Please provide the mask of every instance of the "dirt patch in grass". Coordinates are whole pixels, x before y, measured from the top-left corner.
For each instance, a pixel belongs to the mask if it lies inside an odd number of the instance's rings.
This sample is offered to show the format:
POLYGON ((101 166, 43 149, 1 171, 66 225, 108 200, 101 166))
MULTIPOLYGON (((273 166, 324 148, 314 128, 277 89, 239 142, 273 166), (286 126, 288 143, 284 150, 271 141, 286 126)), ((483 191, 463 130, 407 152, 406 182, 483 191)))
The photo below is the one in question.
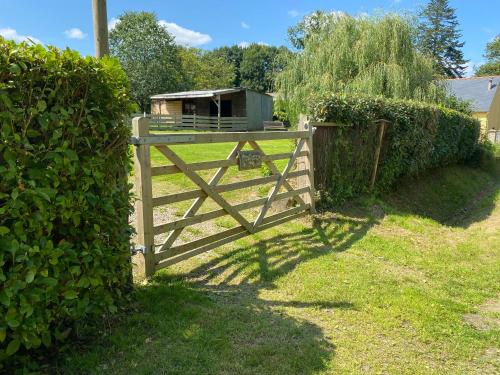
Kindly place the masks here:
POLYGON ((500 348, 491 347, 486 349, 480 359, 481 365, 478 366, 471 371, 473 374, 490 375, 496 375, 500 373, 500 348))
POLYGON ((482 331, 488 331, 494 329, 500 328, 500 296, 493 299, 489 299, 478 308, 478 313, 472 313, 464 315, 464 321, 468 324, 472 326, 476 329, 482 331))

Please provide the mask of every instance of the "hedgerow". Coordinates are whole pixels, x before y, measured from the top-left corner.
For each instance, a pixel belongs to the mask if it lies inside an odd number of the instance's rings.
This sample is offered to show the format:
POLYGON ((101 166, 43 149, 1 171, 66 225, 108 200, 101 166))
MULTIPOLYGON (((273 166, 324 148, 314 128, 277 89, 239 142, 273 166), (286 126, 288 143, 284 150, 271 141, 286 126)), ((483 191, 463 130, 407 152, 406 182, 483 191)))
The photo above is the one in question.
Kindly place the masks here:
POLYGON ((314 120, 334 122, 353 126, 328 128, 318 128, 318 133, 315 137, 315 152, 316 182, 324 202, 332 201, 337 202, 368 191, 370 178, 373 169, 375 149, 378 143, 377 133, 379 120, 386 120, 390 123, 386 128, 379 163, 375 188, 380 191, 385 190, 395 184, 400 177, 418 175, 431 168, 467 161, 473 156, 477 148, 480 129, 479 122, 467 114, 439 106, 422 102, 371 97, 352 97, 332 95, 312 98, 309 102, 309 113, 314 120))
POLYGON ((69 335, 75 320, 115 311, 130 281, 129 238, 132 232, 127 220, 130 211, 128 182, 129 158, 127 143, 129 130, 123 119, 129 108, 128 83, 118 63, 111 59, 81 58, 77 52, 10 42, 0 39, 0 308, 0 369, 34 350, 52 346, 69 335))

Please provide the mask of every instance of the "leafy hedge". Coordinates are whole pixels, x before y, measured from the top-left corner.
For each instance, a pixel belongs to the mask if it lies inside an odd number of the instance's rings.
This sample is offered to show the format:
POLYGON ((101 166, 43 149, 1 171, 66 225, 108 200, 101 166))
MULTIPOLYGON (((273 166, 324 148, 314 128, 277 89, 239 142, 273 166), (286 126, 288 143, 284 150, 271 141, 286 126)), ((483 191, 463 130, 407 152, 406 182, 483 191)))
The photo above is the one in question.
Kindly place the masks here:
POLYGON ((418 175, 429 169, 453 163, 465 161, 472 157, 477 148, 480 129, 479 122, 469 115, 453 110, 422 102, 366 97, 345 97, 333 96, 315 98, 310 101, 309 112, 315 120, 334 122, 354 126, 330 128, 318 127, 315 142, 316 183, 324 200, 337 202, 367 191, 373 167, 374 154, 378 142, 377 135, 378 125, 377 120, 383 119, 391 122, 386 128, 379 164, 376 185, 377 190, 383 190, 393 185, 400 177, 418 175))
POLYGON ((115 311, 130 278, 129 239, 131 232, 127 219, 130 211, 128 179, 129 159, 127 141, 130 132, 123 119, 129 108, 127 80, 118 63, 111 59, 81 58, 77 52, 8 42, 0 38, 0 347, 0 368, 32 349, 48 347, 69 335, 73 323, 78 319, 115 311))

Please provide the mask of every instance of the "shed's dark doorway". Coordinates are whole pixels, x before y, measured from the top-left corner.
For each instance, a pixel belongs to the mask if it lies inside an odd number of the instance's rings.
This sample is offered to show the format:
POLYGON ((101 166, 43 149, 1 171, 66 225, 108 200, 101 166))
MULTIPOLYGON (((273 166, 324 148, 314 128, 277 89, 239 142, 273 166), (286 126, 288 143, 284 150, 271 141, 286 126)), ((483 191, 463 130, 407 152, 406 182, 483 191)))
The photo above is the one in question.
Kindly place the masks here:
MULTIPOLYGON (((232 117, 232 104, 231 100, 222 100, 221 103, 221 117, 232 117)), ((218 114, 218 110, 217 106, 215 102, 211 101, 210 104, 210 116, 217 116, 218 114)))

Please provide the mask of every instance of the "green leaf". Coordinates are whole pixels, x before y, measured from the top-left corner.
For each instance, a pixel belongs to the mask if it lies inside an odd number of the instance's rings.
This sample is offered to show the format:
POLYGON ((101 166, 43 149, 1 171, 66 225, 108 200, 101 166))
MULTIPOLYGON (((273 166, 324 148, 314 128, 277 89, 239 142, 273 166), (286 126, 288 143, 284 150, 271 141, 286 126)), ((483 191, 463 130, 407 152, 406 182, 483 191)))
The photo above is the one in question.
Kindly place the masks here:
POLYGON ((39 100, 37 103, 37 108, 39 112, 42 112, 46 110, 47 106, 46 102, 43 100, 39 100))
POLYGON ((78 293, 74 290, 69 290, 65 292, 64 291, 64 295, 65 299, 76 299, 78 297, 78 293))
POLYGON ((7 320, 7 325, 8 323, 9 327, 14 328, 18 327, 20 324, 20 322, 16 319, 9 319, 11 320, 7 320))
POLYGON ((5 290, 2 290, 0 293, 0 304, 1 302, 4 306, 9 307, 10 303, 10 297, 6 294, 5 290))
POLYGON ((11 63, 9 67, 9 72, 14 74, 19 75, 21 72, 21 68, 15 63, 11 63))
POLYGON ((71 161, 76 161, 80 158, 78 158, 78 155, 74 150, 68 149, 64 151, 66 155, 71 161))
POLYGON ((49 332, 43 332, 42 335, 42 341, 45 346, 46 347, 48 348, 50 346, 51 342, 51 336, 49 332))
POLYGON ((0 342, 3 342, 5 340, 6 336, 6 329, 4 328, 0 328, 0 342))
POLYGON ((4 235, 8 233, 9 233, 10 230, 8 230, 10 229, 4 226, 0 226, 0 235, 4 235))
POLYGON ((25 278, 26 283, 30 283, 33 282, 36 272, 37 271, 32 270, 28 270, 28 271, 25 278))
POLYGON ((20 341, 17 339, 15 339, 11 341, 7 347, 6 352, 7 355, 10 356, 17 352, 18 351, 20 346, 20 341))

